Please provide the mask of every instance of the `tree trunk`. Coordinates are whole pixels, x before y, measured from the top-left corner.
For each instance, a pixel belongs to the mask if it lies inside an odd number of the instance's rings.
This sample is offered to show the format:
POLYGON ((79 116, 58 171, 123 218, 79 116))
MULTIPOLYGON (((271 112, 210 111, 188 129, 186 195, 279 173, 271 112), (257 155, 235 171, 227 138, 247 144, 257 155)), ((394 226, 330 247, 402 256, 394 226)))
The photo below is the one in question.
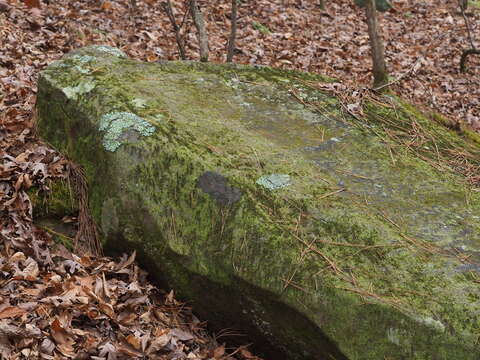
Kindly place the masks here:
POLYGON ((161 4, 171 23, 174 30, 177 44, 179 49, 180 57, 182 60, 186 60, 186 58, 185 47, 180 34, 180 29, 176 22, 175 17, 173 13, 172 5, 170 0, 165 1, 161 4))
POLYGON ((366 13, 372 58, 373 66, 374 83, 373 85, 373 89, 388 84, 388 76, 384 54, 384 47, 380 29, 378 25, 375 0, 366 0, 366 13))
POLYGON ((133 11, 137 11, 138 10, 137 1, 138 0, 130 0, 130 4, 131 8, 133 11))
POLYGON ((237 24, 237 1, 239 0, 232 0, 231 22, 231 30, 229 39, 228 43, 227 54, 227 62, 232 62, 234 54, 237 24))
POLYGON ((190 10, 195 26, 197 30, 197 34, 199 43, 200 53, 200 61, 207 62, 209 55, 208 36, 203 15, 199 8, 196 0, 190 0, 190 10))

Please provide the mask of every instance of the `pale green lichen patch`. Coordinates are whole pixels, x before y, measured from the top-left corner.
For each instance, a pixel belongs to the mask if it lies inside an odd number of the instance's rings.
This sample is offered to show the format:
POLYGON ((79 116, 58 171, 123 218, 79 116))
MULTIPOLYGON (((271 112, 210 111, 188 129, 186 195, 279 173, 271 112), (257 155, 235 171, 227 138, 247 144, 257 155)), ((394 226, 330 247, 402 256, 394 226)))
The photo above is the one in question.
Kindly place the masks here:
POLYGON ((86 64, 96 61, 96 58, 92 56, 88 55, 74 55, 70 57, 72 58, 71 59, 78 62, 86 64))
POLYGON ((103 139, 103 145, 106 150, 113 152, 125 141, 129 140, 128 130, 132 130, 142 136, 149 136, 153 134, 155 130, 155 127, 147 121, 132 113, 124 112, 112 112, 102 116, 99 123, 99 130, 104 132, 103 139))
MULTIPOLYGON (((56 68, 60 70, 66 70, 67 67, 74 70, 81 76, 86 75, 91 73, 94 68, 94 63, 98 60, 94 57, 89 55, 72 54, 65 57, 64 59, 55 61, 48 68, 54 69, 56 68)), ((69 88, 74 88, 70 84, 69 88)), ((85 79, 81 80, 84 81, 85 79)))
POLYGON ((271 174, 269 175, 265 175, 260 177, 256 182, 257 184, 262 186, 270 190, 278 189, 283 188, 291 184, 291 179, 289 175, 285 174, 271 174))
POLYGON ((81 55, 77 54, 79 55, 73 55, 69 58, 76 64, 73 66, 75 70, 82 74, 87 74, 91 73, 92 69, 89 65, 92 65, 96 60, 96 58, 92 56, 88 55, 81 55))
POLYGON ((166 119, 166 118, 164 114, 156 114, 152 116, 152 118, 153 120, 158 122, 160 123, 165 121, 166 119))
POLYGON ((96 51, 102 52, 106 54, 111 55, 116 57, 125 58, 127 57, 125 53, 117 48, 105 45, 93 45, 88 48, 95 50, 96 51))
POLYGON ((430 317, 417 317, 416 320, 420 323, 421 323, 438 331, 443 333, 445 330, 445 325, 441 322, 430 317))
POLYGON ((76 99, 80 96, 89 92, 95 88, 96 84, 90 81, 84 81, 82 82, 81 82, 75 86, 69 86, 62 89, 67 98, 72 99, 76 99))
POLYGON ((90 69, 79 66, 75 66, 75 69, 80 73, 84 74, 88 74, 92 71, 90 69))
POLYGON ((64 60, 56 60, 49 64, 50 69, 51 68, 56 68, 69 67, 69 63, 68 65, 64 60))
POLYGON ((400 346, 401 344, 401 335, 398 329, 392 328, 388 328, 387 333, 387 337, 389 341, 395 344, 400 346))
POLYGON ((146 100, 140 98, 136 98, 132 100, 131 103, 134 107, 140 109, 145 108, 147 107, 147 103, 146 100))

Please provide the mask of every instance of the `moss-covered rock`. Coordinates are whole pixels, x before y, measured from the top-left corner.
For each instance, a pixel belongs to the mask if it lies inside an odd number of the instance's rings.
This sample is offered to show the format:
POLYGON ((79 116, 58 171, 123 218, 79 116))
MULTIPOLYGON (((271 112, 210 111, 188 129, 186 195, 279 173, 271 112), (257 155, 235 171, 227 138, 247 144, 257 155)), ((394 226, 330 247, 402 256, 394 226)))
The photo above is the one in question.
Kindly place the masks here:
POLYGON ((329 81, 316 75, 256 67, 185 62, 143 63, 125 58, 122 53, 96 46, 79 50, 50 65, 40 76, 38 102, 41 136, 85 168, 90 188, 90 209, 101 227, 106 247, 112 251, 135 248, 152 275, 195 303, 195 308, 218 326, 238 326, 279 351, 274 358, 305 359, 477 359, 480 330, 479 252, 480 248, 480 197, 452 167, 440 167, 436 161, 450 151, 449 145, 472 155, 478 162, 478 146, 391 96, 385 96, 385 105, 375 100, 365 107, 366 119, 345 117, 338 100, 307 85, 317 81, 329 81), (402 133, 412 142, 398 146, 399 130, 416 129, 402 133), (418 136, 428 139, 418 145, 418 136), (421 151, 411 150, 414 143, 421 151))

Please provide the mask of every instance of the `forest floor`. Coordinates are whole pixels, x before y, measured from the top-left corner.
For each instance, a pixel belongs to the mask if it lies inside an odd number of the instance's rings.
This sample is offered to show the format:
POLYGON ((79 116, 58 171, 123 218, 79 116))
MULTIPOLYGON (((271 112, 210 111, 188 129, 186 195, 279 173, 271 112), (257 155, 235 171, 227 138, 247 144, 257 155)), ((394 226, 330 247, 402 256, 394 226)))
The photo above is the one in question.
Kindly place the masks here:
MULTIPOLYGON (((131 7, 132 1, 0 0, 0 185, 0 354, 9 359, 41 357, 45 359, 76 358, 116 359, 141 357, 165 359, 258 359, 245 348, 228 349, 207 333, 189 308, 175 300, 172 293, 164 293, 149 284, 144 273, 135 264, 133 255, 114 261, 108 258, 75 255, 64 247, 53 247, 49 233, 34 226, 31 203, 27 194, 29 188, 47 189, 49 178, 67 177, 68 162, 34 136, 34 107, 38 74, 47 65, 73 49, 91 44, 104 44, 118 47, 133 58, 152 62, 179 58, 174 32, 159 0, 137 0, 137 10, 131 7)), ((480 132, 480 56, 472 55, 468 60, 466 73, 459 70, 460 55, 472 46, 465 22, 467 18, 474 46, 480 48, 480 1, 472 1, 463 15, 456 1, 436 0, 393 0, 394 9, 380 15, 388 65, 392 80, 401 77, 391 88, 398 94, 428 111, 440 112, 455 125, 464 124, 480 132)), ((240 1, 235 62, 309 71, 331 76, 341 82, 343 91, 352 93, 371 85, 371 65, 368 36, 363 11, 354 5, 352 0, 328 0, 323 11, 316 0, 240 1)), ((230 0, 199 1, 206 19, 210 42, 210 61, 224 62, 230 26, 230 0)), ((186 48, 187 59, 199 59, 195 28, 185 12, 185 0, 171 0, 186 48)))

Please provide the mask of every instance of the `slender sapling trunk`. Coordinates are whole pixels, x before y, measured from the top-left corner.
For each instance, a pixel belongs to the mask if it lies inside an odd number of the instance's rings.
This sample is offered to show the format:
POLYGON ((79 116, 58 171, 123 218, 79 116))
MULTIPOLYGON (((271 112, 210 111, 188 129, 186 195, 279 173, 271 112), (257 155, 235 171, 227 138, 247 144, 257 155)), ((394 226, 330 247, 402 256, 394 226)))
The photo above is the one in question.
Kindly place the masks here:
POLYGON ((237 1, 239 0, 232 0, 231 22, 231 30, 228 42, 227 51, 227 62, 232 62, 234 54, 235 46, 236 35, 237 25, 237 1))
POLYGON ((196 0, 190 0, 190 10, 195 26, 197 30, 197 34, 199 43, 200 53, 200 61, 204 62, 208 61, 209 54, 208 35, 203 15, 199 8, 196 0))
POLYGON ((388 76, 386 64, 384 56, 384 47, 380 29, 377 17, 375 0, 366 0, 366 6, 365 6, 371 50, 373 66, 374 83, 373 86, 374 89, 385 85, 388 83, 388 76))

